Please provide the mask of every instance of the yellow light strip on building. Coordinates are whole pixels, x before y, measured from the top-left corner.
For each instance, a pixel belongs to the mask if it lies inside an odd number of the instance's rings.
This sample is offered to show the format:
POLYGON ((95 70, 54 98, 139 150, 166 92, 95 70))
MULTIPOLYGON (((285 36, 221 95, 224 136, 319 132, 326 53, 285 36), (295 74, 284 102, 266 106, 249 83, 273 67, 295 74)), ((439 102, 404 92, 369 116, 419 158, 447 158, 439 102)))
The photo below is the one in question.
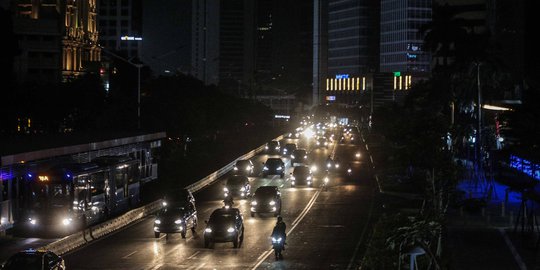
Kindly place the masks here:
POLYGON ((410 88, 412 84, 412 75, 409 75, 409 82, 408 80, 409 88, 410 88))
POLYGON ((403 87, 403 77, 401 76, 399 76, 399 90, 401 90, 403 89, 402 85, 403 87))
POLYGON ((330 79, 327 78, 326 81, 326 91, 330 90, 329 89, 329 85, 330 79))
POLYGON ((362 77, 362 90, 365 91, 366 89, 366 82, 365 77, 362 77))
POLYGON ((341 90, 341 83, 342 85, 341 81, 343 80, 339 79, 335 79, 338 81, 338 90, 341 90))
POLYGON ((394 90, 398 89, 397 88, 397 78, 398 77, 394 76, 394 90))
POLYGON ((331 91, 334 90, 334 79, 330 79, 330 89, 331 91))
POLYGON ((347 78, 347 90, 351 90, 350 83, 350 78, 347 78))

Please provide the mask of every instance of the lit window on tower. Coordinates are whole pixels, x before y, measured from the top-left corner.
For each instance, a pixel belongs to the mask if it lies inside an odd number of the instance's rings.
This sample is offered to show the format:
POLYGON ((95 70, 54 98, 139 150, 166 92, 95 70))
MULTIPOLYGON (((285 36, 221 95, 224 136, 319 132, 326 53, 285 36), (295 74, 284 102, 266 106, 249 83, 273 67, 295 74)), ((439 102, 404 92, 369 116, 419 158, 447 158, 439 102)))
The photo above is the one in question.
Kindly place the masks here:
POLYGON ((362 90, 365 91, 366 90, 366 86, 365 77, 362 77, 362 90))

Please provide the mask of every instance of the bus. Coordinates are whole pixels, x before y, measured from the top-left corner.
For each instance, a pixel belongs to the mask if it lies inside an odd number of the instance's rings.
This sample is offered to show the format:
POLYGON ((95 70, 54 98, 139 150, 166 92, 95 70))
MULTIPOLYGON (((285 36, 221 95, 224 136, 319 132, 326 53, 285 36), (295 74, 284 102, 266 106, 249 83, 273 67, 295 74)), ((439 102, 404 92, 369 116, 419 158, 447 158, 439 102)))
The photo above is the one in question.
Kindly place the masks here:
POLYGON ((140 203, 140 185, 139 162, 127 156, 103 156, 95 159, 88 163, 73 163, 59 164, 43 170, 38 170, 32 173, 28 173, 22 187, 21 205, 23 210, 23 223, 26 229, 37 232, 59 234, 68 234, 127 211, 140 203))

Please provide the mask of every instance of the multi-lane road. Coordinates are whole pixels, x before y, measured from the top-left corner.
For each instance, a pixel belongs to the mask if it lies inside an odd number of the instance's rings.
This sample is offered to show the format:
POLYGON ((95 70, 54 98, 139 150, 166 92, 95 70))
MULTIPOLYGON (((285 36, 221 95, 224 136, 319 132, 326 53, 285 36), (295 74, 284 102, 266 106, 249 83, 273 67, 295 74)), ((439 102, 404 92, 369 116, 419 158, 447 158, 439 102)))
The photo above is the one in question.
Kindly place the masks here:
MULTIPOLYGON (((272 214, 250 217, 249 200, 235 199, 235 205, 244 215, 245 234, 244 241, 239 249, 234 249, 231 243, 216 244, 210 249, 204 247, 203 233, 205 226, 204 222, 214 209, 222 207, 224 177, 211 186, 195 194, 199 221, 199 225, 195 233, 188 232, 186 239, 182 239, 179 234, 163 235, 159 238, 154 238, 153 228, 154 216, 147 217, 122 230, 65 255, 67 269, 356 269, 364 251, 370 230, 370 224, 374 219, 374 187, 366 151, 363 145, 339 144, 334 143, 327 149, 312 149, 312 140, 291 140, 309 150, 309 161, 322 169, 327 156, 332 154, 339 158, 341 165, 340 169, 331 173, 328 189, 321 189, 322 174, 315 173, 315 184, 313 188, 299 186, 291 189, 287 174, 283 180, 278 176, 260 177, 250 177, 253 192, 259 186, 274 185, 280 187, 282 196, 282 216, 287 225, 288 234, 284 260, 275 261, 271 248, 270 237, 276 219, 272 214), (362 161, 354 161, 354 153, 359 150, 363 153, 362 161), (353 169, 352 176, 347 175, 347 165, 350 161, 353 169)), ((262 164, 270 155, 261 154, 251 159, 256 166, 255 175, 260 175, 262 164)), ((284 158, 289 173, 292 169, 289 158, 284 158)))

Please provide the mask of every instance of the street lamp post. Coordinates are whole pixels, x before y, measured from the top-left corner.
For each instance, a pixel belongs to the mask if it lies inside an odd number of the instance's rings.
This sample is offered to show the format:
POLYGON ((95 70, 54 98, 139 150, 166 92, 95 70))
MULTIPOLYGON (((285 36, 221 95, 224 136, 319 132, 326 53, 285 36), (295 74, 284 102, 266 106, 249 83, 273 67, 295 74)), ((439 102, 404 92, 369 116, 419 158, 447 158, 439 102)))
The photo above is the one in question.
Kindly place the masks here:
POLYGON ((101 50, 112 56, 113 56, 137 68, 137 72, 138 76, 137 81, 138 86, 137 87, 137 129, 140 130, 141 128, 141 122, 140 115, 141 117, 140 109, 141 105, 140 98, 140 90, 141 84, 140 79, 141 75, 141 68, 145 65, 138 63, 133 63, 130 59, 126 59, 100 46, 101 50))

